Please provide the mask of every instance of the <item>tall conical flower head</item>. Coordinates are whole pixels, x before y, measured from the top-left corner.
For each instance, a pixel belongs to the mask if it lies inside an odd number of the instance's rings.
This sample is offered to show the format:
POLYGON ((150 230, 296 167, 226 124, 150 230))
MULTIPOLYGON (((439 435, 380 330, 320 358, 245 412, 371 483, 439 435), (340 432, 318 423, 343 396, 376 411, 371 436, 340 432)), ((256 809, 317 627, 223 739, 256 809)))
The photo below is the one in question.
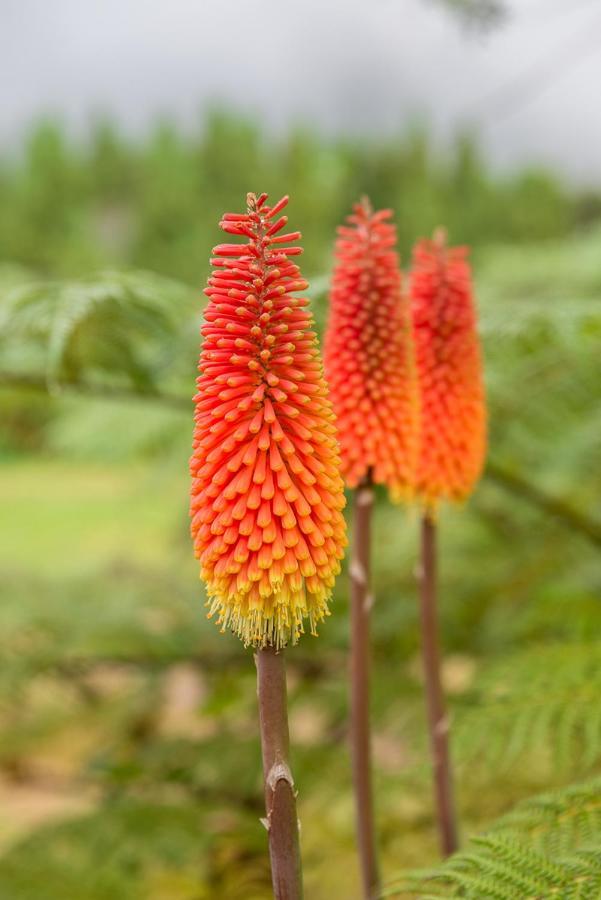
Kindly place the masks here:
POLYGON ((282 234, 287 216, 277 217, 289 200, 284 198, 269 208, 266 195, 249 194, 247 213, 225 213, 220 224, 223 231, 248 238, 245 244, 222 244, 214 248, 213 270, 205 293, 211 298, 206 309, 197 385, 194 448, 192 457, 191 528, 209 598, 210 616, 218 612, 218 623, 238 634, 247 645, 280 647, 297 640, 307 618, 311 632, 324 616, 345 543, 344 499, 335 427, 307 299, 293 295, 309 286, 292 260, 302 248, 288 245, 301 237, 298 232, 282 234))
POLYGON ((367 200, 363 200, 348 218, 348 226, 339 227, 335 251, 336 259, 330 298, 330 314, 325 341, 325 367, 338 424, 343 474, 349 486, 354 488, 369 472, 375 482, 387 485, 394 499, 406 498, 411 492, 417 446, 417 416, 415 371, 412 350, 408 299, 402 294, 402 278, 396 247, 396 229, 387 221, 392 213, 388 210, 373 212, 367 200))
POLYGON ((410 283, 411 305, 421 409, 420 448, 417 472, 417 490, 426 506, 433 507, 439 499, 463 500, 471 492, 482 471, 486 447, 486 415, 481 352, 476 326, 476 314, 473 300, 470 268, 467 259, 467 247, 447 248, 444 230, 438 230, 433 241, 423 240, 416 245, 410 283))

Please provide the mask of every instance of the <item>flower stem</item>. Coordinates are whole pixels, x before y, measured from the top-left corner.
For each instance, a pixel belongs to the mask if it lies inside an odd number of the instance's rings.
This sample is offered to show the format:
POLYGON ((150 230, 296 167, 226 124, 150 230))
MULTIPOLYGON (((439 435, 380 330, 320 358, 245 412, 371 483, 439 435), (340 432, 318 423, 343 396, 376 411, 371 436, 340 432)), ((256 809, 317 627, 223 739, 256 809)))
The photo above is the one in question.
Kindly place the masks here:
POLYGON ((285 663, 283 650, 277 651, 272 647, 266 647, 256 652, 257 682, 266 810, 266 826, 268 831, 273 891, 276 900, 302 900, 303 893, 298 821, 296 810, 296 795, 289 760, 289 738, 285 663))
POLYGON ((435 807, 441 851, 445 857, 454 852, 458 846, 456 817, 454 807, 452 777, 449 750, 449 723, 445 708, 440 671, 439 631, 437 609, 437 577, 436 524, 427 512, 423 516, 421 526, 421 552, 420 597, 422 649, 427 709, 433 770, 435 807))
POLYGON ((355 491, 354 506, 354 519, 350 570, 351 592, 351 651, 350 655, 351 703, 350 738, 356 811, 357 836, 364 898, 373 898, 379 893, 379 880, 376 852, 371 775, 370 723, 369 714, 370 634, 370 612, 373 599, 370 592, 370 559, 371 521, 373 505, 373 488, 369 474, 355 491))

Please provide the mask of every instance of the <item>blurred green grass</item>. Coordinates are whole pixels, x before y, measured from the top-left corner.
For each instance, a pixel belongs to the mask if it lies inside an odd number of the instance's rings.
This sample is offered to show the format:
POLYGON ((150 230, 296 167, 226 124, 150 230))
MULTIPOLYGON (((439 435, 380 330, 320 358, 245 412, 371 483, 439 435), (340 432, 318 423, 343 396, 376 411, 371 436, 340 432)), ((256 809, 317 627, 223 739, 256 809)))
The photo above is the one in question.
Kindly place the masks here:
MULTIPOLYGON (((3 538, 0 548, 0 569, 4 571, 35 571, 38 576, 53 578, 93 572, 121 564, 153 569, 165 564, 174 547, 174 540, 165 540, 170 530, 187 533, 186 471, 178 473, 171 469, 168 477, 139 463, 108 464, 35 458, 6 461, 0 469, 0 492, 4 501, 0 507, 0 528, 3 538)), ((189 554, 182 554, 189 575, 197 571, 189 554)))

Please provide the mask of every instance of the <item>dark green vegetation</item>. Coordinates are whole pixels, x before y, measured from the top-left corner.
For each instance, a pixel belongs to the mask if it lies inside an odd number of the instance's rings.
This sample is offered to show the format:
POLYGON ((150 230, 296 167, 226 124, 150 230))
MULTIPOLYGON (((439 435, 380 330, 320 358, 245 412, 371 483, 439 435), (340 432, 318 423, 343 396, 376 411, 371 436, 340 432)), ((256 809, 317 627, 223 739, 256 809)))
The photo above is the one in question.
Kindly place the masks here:
MULTIPOLYGON (((305 230, 304 264, 320 329, 323 325, 333 229, 362 190, 396 209, 404 257, 412 240, 444 220, 454 241, 472 241, 491 414, 491 468, 466 508, 444 510, 441 532, 441 580, 445 683, 453 716, 453 745, 464 837, 483 831, 485 838, 421 883, 399 874, 437 861, 418 661, 415 565, 417 516, 380 502, 375 514, 374 712, 377 813, 385 878, 400 896, 518 896, 598 896, 600 827, 596 782, 492 822, 527 797, 601 775, 601 574, 601 407, 601 236, 598 197, 576 195, 536 170, 499 180, 486 171, 469 141, 463 139, 451 155, 437 159, 420 131, 386 145, 328 144, 303 131, 272 145, 249 123, 215 114, 200 140, 185 140, 165 125, 142 147, 128 146, 105 125, 79 150, 51 125, 37 129, 22 160, 1 165, 0 187, 0 394, 2 461, 0 469, 0 897, 12 900, 237 900, 270 896, 265 834, 257 822, 263 811, 252 654, 205 620, 197 570, 187 533, 187 468, 202 286, 220 212, 241 207, 247 188, 291 193, 290 223, 305 230)), ((357 897, 349 766, 345 744, 346 702, 347 582, 339 579, 331 620, 289 654, 292 729, 308 898, 357 897)))
POLYGON ((391 206, 396 210, 401 252, 406 256, 416 236, 429 234, 440 221, 447 224, 452 241, 480 246, 496 241, 518 242, 561 237, 601 216, 601 193, 569 191, 554 175, 532 168, 501 179, 492 175, 470 135, 461 136, 447 154, 437 151, 426 131, 417 125, 400 138, 373 143, 350 138, 327 141, 303 128, 276 140, 265 135, 256 123, 215 111, 196 136, 185 138, 167 123, 159 125, 144 144, 127 142, 108 124, 99 124, 87 142, 79 144, 49 122, 32 130, 22 156, 0 158, 0 244, 3 259, 52 277, 80 275, 105 266, 124 265, 148 269, 196 285, 202 282, 208 269, 208 249, 215 243, 215 225, 224 209, 238 209, 248 190, 261 186, 273 196, 291 192, 295 197, 290 213, 304 234, 303 267, 309 276, 326 271, 334 229, 348 212, 350 203, 366 192, 376 207, 391 206))

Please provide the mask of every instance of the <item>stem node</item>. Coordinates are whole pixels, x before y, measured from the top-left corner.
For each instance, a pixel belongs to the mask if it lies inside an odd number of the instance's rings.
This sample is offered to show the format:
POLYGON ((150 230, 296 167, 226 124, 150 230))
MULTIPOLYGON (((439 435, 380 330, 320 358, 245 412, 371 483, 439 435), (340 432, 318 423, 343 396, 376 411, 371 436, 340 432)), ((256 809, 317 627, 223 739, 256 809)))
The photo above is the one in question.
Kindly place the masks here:
POLYGON ((277 651, 271 646, 256 651, 257 683, 266 808, 267 815, 261 821, 268 833, 274 900, 302 900, 303 894, 298 821, 296 811, 296 793, 289 761, 289 738, 285 665, 283 651, 277 651))

